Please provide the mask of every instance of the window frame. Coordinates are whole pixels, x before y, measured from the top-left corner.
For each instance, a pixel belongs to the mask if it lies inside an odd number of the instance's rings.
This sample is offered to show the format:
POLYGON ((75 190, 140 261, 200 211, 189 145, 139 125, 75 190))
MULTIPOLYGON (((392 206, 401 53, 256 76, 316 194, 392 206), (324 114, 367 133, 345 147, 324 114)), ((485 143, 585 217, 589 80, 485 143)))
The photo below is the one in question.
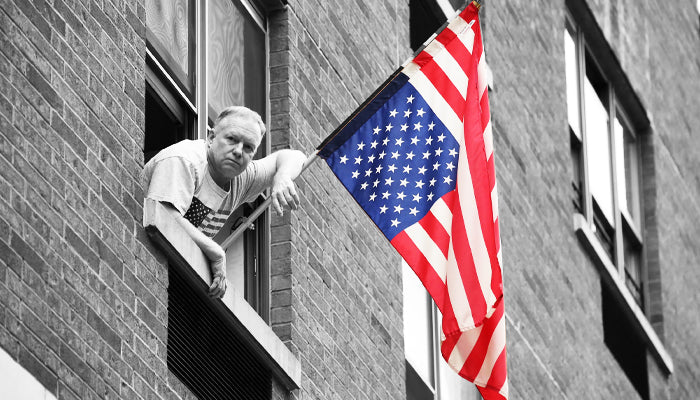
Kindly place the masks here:
MULTIPOLYGON (((160 55, 159 50, 163 50, 150 30, 146 27, 146 80, 153 93, 170 109, 172 101, 180 103, 192 126, 188 127, 186 135, 188 139, 206 139, 207 128, 213 126, 212 108, 209 104, 208 71, 209 22, 208 13, 211 6, 207 0, 187 0, 193 16, 188 16, 188 33, 190 48, 194 53, 189 59, 191 85, 177 72, 177 68, 168 66, 169 55, 160 55)), ((269 209, 251 223, 252 229, 247 229, 242 236, 245 252, 243 259, 244 264, 245 290, 244 296, 266 323, 270 324, 270 262, 271 234, 269 209)), ((264 105, 265 111, 263 117, 265 121, 270 121, 271 115, 270 92, 270 46, 269 21, 264 15, 265 4, 255 4, 253 0, 229 0, 233 3, 238 3, 265 35, 264 44, 265 65, 264 78, 265 91, 264 105)), ((265 134, 255 158, 263 157, 271 153, 271 142, 265 134)), ((236 221, 229 221, 215 238, 221 244, 230 233, 228 230, 236 221)), ((259 199, 252 203, 252 208, 244 204, 240 207, 252 210, 264 200, 259 199)), ((266 190, 263 194, 268 195, 270 190, 266 190)))
POLYGON ((567 10, 563 32, 574 40, 577 106, 579 119, 578 136, 567 119, 573 157, 574 140, 579 140, 578 145, 580 153, 578 169, 581 183, 580 209, 574 207, 573 222, 575 232, 601 273, 602 281, 611 288, 616 301, 622 304, 635 331, 639 332, 648 349, 666 373, 673 373, 673 363, 661 340, 650 323, 648 312, 650 303, 648 285, 647 247, 642 235, 645 229, 644 196, 642 189, 643 169, 641 136, 647 134, 640 127, 640 120, 649 125, 642 107, 636 104, 628 108, 630 93, 629 83, 622 74, 608 68, 601 68, 601 63, 614 63, 600 55, 594 39, 588 40, 587 29, 596 22, 580 22, 573 17, 572 8, 567 0, 567 10), (594 64, 602 76, 608 91, 607 95, 608 137, 610 149, 610 169, 612 185, 612 192, 614 233, 612 255, 606 248, 596 229, 595 201, 591 192, 588 160, 585 103, 586 56, 594 64), (616 119, 636 137, 636 153, 640 217, 636 226, 634 219, 620 207, 617 159, 620 155, 616 142, 614 127, 616 119), (625 251, 624 242, 626 233, 631 234, 641 248, 639 252, 642 278, 642 304, 638 303, 627 285, 627 270, 624 263, 625 251), (643 114, 633 121, 634 113, 643 114))
MULTIPOLYGON (((574 134, 579 141, 581 153, 579 171, 583 172, 582 193, 583 215, 587 223, 595 233, 601 225, 612 224, 603 228, 612 232, 612 252, 606 251, 620 278, 626 280, 624 236, 627 230, 633 237, 639 250, 642 268, 641 284, 642 288, 642 300, 640 306, 643 311, 649 299, 643 299, 647 295, 644 263, 644 239, 642 235, 645 220, 640 216, 639 221, 635 221, 627 211, 621 208, 619 194, 620 184, 618 172, 620 152, 615 136, 614 127, 616 119, 638 139, 639 135, 632 127, 616 95, 616 89, 608 78, 581 31, 571 17, 567 14, 566 29, 567 33, 573 36, 576 54, 577 101, 579 116, 579 128, 580 138, 574 134), (607 134, 609 150, 610 175, 613 215, 613 221, 608 221, 604 214, 600 211, 591 189, 587 139, 589 134, 587 124, 584 82, 587 71, 586 62, 593 63, 606 85, 607 99, 607 134)), ((635 140, 637 148, 634 155, 637 160, 637 167, 641 162, 641 147, 638 140, 635 140)), ((643 198, 640 194, 638 208, 644 209, 643 198)), ((637 178, 641 180, 641 171, 637 170, 637 178)))
POLYGON ((416 329, 425 329, 428 349, 422 349, 428 353, 429 371, 430 377, 423 376, 419 371, 420 367, 414 365, 406 356, 406 345, 404 340, 404 356, 406 367, 406 373, 405 377, 406 383, 407 399, 436 400, 447 399, 447 395, 452 391, 466 388, 472 393, 466 393, 474 400, 482 398, 475 385, 464 379, 457 376, 451 368, 442 357, 440 340, 441 336, 441 317, 440 312, 433 300, 418 278, 408 264, 402 260, 401 264, 404 301, 403 302, 405 307, 406 290, 409 289, 408 296, 414 298, 421 296, 421 301, 428 311, 425 325, 419 325, 415 323, 406 327, 405 320, 406 311, 404 309, 404 324, 403 329, 409 328, 416 329), (412 388, 417 391, 411 393, 407 392, 412 388), (454 377, 446 376, 454 373, 454 377), (411 279, 414 282, 406 282, 411 279), (415 288, 419 290, 416 294, 415 288))

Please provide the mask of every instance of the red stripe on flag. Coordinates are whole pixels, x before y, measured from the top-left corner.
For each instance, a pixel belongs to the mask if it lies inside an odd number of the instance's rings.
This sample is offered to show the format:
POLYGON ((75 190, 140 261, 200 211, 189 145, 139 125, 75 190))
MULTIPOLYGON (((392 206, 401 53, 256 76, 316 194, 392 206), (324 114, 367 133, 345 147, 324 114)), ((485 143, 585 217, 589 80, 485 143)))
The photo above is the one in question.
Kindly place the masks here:
POLYGON ((391 240, 391 243, 417 275, 433 298, 438 306, 442 309, 447 291, 446 286, 441 277, 437 274, 435 270, 405 231, 402 231, 391 240))
POLYGON ((449 297, 446 285, 435 271, 433 267, 415 245, 411 238, 403 230, 391 240, 391 243, 417 275, 431 296, 443 315, 443 327, 447 326, 450 331, 459 330, 449 297))
POLYGON ((499 299, 497 306, 492 316, 487 319, 485 319, 478 338, 465 362, 464 366, 459 374, 470 379, 474 379, 478 374, 486 357, 487 351, 495 330, 504 314, 504 308, 502 303, 502 299, 499 299))
MULTIPOLYGON (((500 266, 497 258, 496 243, 493 226, 493 211, 491 195, 492 187, 489 175, 495 176, 495 174, 489 174, 486 157, 480 108, 477 101, 478 97, 476 79, 471 79, 468 86, 467 100, 464 111, 464 124, 465 146, 479 218, 482 234, 484 238, 492 269, 492 280, 490 284, 497 298, 501 295, 501 277, 500 266)), ((472 67, 470 76, 476 77, 477 71, 477 65, 475 60, 472 67)))
POLYGON ((413 60, 413 62, 417 64, 418 66, 422 67, 427 64, 430 63, 433 59, 432 55, 431 55, 425 51, 421 51, 413 60))
POLYGON ((478 386, 477 387, 482 397, 486 400, 507 400, 507 398, 496 391, 490 388, 485 388, 478 386))
MULTIPOLYGON (((453 218, 452 235, 453 249, 460 274, 474 322, 478 325, 485 315, 487 305, 481 287, 469 241, 464 223, 465 220, 460 202, 456 201, 453 208, 453 218)), ((446 335, 453 333, 445 330, 446 335)), ((459 190, 459 181, 456 188, 459 190)))
POLYGON ((487 387, 492 388, 501 388, 505 382, 507 374, 506 355, 506 348, 504 347, 499 356, 494 366, 490 377, 487 383, 487 387))
POLYGON ((432 60, 421 67, 421 71, 428 79, 457 115, 462 115, 463 109, 464 109, 465 99, 454 84, 447 75, 435 61, 432 60))
POLYGON ((461 67, 466 74, 468 74, 473 55, 472 54, 454 32, 449 29, 445 29, 441 35, 436 38, 452 56, 461 67))
POLYGON ((447 258, 449 249, 450 240, 450 236, 443 226, 433 213, 429 211, 419 222, 419 223, 442 252, 446 259, 447 258))

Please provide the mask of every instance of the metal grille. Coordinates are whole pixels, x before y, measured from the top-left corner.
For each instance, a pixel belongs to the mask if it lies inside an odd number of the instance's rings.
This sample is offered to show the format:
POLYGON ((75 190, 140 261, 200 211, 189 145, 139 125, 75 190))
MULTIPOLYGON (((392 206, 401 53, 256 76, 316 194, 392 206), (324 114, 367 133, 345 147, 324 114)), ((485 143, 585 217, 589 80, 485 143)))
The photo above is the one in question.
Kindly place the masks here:
POLYGON ((168 308, 168 333, 167 360, 168 368, 200 399, 271 399, 271 373, 261 363, 250 349, 233 333, 224 319, 212 308, 212 300, 192 286, 193 285, 172 267, 169 269, 168 308))

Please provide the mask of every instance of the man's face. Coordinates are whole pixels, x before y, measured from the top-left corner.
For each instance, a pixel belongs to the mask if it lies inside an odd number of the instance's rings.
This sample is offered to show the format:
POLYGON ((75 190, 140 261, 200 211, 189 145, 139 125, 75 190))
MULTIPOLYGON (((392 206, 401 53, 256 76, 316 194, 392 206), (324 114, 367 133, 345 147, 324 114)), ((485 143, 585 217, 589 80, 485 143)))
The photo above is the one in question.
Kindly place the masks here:
POLYGON ((230 180, 243 172, 251 161, 262 139, 262 135, 259 127, 255 122, 242 118, 233 116, 222 119, 219 123, 214 132, 210 132, 208 136, 210 143, 208 158, 210 167, 216 176, 230 180))

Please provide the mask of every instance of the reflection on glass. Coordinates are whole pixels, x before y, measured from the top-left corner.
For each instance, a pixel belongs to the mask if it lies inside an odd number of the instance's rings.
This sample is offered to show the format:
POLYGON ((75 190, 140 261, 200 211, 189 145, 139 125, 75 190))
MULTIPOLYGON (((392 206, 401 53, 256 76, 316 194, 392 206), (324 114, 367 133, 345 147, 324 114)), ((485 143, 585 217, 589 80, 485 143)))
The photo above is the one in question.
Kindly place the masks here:
POLYGON ((565 33, 565 52, 566 74, 567 97, 568 115, 568 119, 569 125, 579 139, 581 138, 580 129, 579 98, 577 74, 576 50, 574 40, 568 28, 565 33))
POLYGON ((146 0, 145 4, 146 14, 146 25, 160 45, 161 49, 167 53, 160 56, 172 58, 176 65, 170 65, 171 68, 179 67, 185 75, 189 75, 189 37, 188 22, 190 18, 189 0, 146 0))
POLYGON ((209 104, 216 115, 225 107, 232 105, 244 105, 258 112, 264 119, 265 114, 266 78, 265 33, 245 10, 230 0, 214 0, 209 3, 208 22, 208 98, 209 104))
POLYGON ((639 228, 640 209, 639 182, 639 176, 637 142, 630 130, 621 124, 617 117, 613 125, 616 147, 616 162, 618 186, 618 196, 620 204, 620 209, 626 211, 639 228))
POLYGON ((403 294, 404 346, 406 359, 425 382, 434 388, 434 349, 432 332, 433 328, 431 308, 432 302, 427 292, 417 276, 407 264, 402 260, 403 294))
POLYGON ((614 226, 614 219, 612 189, 612 180, 611 157, 608 124, 608 111, 587 76, 584 85, 584 97, 587 144, 588 163, 590 190, 593 196, 609 223, 614 226))

